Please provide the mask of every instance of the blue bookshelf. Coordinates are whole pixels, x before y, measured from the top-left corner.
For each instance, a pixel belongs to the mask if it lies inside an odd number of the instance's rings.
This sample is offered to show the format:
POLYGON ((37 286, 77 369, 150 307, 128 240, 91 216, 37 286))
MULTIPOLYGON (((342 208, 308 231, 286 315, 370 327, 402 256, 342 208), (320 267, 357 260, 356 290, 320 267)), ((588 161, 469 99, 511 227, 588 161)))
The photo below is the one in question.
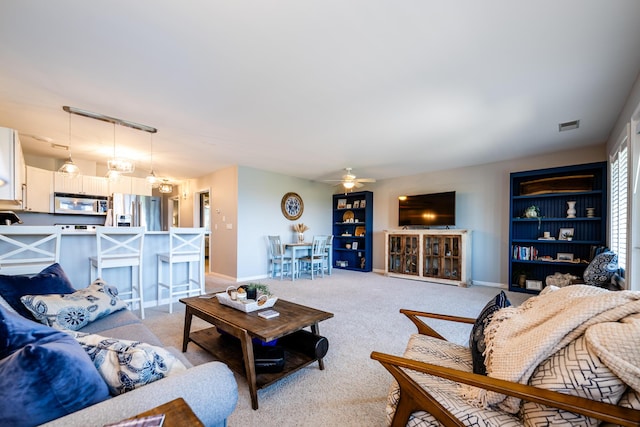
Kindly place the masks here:
POLYGON ((544 287, 546 277, 557 272, 564 274, 569 273, 580 278, 591 259, 596 248, 606 245, 607 187, 607 162, 594 163, 510 173, 510 223, 509 242, 511 249, 509 256, 509 290, 518 292, 537 293, 544 287), (537 217, 528 217, 526 213, 532 205, 538 208, 539 213, 537 217), (568 202, 575 202, 575 217, 570 217, 568 202), (573 231, 573 237, 568 241, 567 231, 573 231), (545 239, 545 231, 549 237, 545 239))

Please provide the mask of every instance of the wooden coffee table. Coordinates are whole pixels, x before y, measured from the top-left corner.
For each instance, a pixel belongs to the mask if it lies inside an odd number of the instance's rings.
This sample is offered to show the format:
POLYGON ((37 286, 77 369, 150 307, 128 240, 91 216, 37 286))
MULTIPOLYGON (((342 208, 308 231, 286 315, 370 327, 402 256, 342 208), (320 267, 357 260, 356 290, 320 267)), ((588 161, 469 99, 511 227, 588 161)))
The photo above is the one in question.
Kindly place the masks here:
POLYGON ((212 293, 205 296, 191 297, 179 300, 186 305, 183 344, 182 351, 186 353, 188 342, 193 342, 209 352, 236 372, 245 376, 248 381, 253 409, 258 410, 257 390, 265 387, 318 360, 320 370, 324 369, 323 360, 295 350, 285 347, 285 365, 282 372, 274 373, 256 373, 252 337, 267 342, 289 335, 306 327, 310 327, 313 333, 319 335, 318 322, 331 318, 334 314, 279 299, 272 308, 280 313, 278 317, 270 319, 264 319, 258 316, 260 310, 248 313, 220 304, 212 293), (191 332, 192 316, 198 317, 216 327, 191 332), (221 337, 218 328, 239 339, 240 346, 230 344, 228 339, 221 337))

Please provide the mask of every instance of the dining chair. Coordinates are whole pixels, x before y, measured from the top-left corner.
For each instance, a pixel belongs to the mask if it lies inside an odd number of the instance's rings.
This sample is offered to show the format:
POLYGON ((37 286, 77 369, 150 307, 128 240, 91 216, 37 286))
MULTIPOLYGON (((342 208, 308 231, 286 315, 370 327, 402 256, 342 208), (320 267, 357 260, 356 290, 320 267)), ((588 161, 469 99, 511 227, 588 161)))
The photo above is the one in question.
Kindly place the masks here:
POLYGON ((96 256, 90 257, 91 277, 92 282, 98 278, 105 279, 103 270, 129 268, 131 272, 130 290, 124 291, 118 285, 119 296, 124 301, 133 306, 136 302, 139 306, 141 319, 144 319, 143 292, 143 264, 142 259, 145 231, 145 227, 117 227, 97 226, 96 231, 96 243, 97 247, 96 256))
POLYGON ((204 256, 204 245, 205 229, 201 227, 196 228, 182 227, 171 227, 169 231, 169 252, 157 254, 158 262, 157 266, 158 276, 158 284, 157 288, 158 300, 160 305, 162 289, 167 289, 169 294, 169 313, 172 313, 172 308, 175 297, 201 295, 205 293, 204 256), (185 280, 176 282, 177 272, 173 269, 181 263, 186 269, 186 275, 185 280), (163 273, 168 270, 167 276, 163 273))
POLYGON ((317 265, 317 270, 324 278, 324 267, 326 252, 327 235, 323 235, 313 236, 311 254, 300 258, 299 262, 302 264, 308 264, 312 281, 314 278, 314 273, 317 265))
POLYGON ((324 256, 325 263, 323 267, 325 269, 326 269, 328 275, 332 275, 332 270, 331 253, 332 249, 333 235, 332 235, 327 236, 327 237, 325 249, 325 258, 324 256))
POLYGON ((59 262, 60 250, 60 240, 61 236, 60 229, 54 226, 0 226, 0 274, 7 275, 34 275, 52 264, 59 262))
POLYGON ((269 252, 270 274, 271 277, 275 277, 276 271, 276 267, 279 266, 280 280, 282 280, 284 275, 285 267, 288 266, 289 274, 293 274, 292 267, 292 258, 285 256, 285 249, 280 236, 268 236, 269 252))

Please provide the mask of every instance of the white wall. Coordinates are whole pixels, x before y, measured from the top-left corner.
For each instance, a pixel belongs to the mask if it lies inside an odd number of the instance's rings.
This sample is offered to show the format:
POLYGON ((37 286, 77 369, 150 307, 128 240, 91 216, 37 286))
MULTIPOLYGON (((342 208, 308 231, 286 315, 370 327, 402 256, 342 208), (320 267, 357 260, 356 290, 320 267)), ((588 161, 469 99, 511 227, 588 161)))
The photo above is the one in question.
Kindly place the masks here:
POLYGON ((273 173, 247 167, 239 167, 238 180, 238 253, 237 279, 243 281, 265 277, 268 270, 268 258, 267 235, 280 235, 284 242, 292 242, 294 237, 292 224, 303 223, 311 227, 305 234, 305 241, 311 241, 314 234, 331 234, 332 202, 333 187, 326 184, 273 173), (298 220, 290 221, 281 213, 281 199, 287 192, 294 192, 300 195, 304 204, 303 214, 298 220))
POLYGON ((545 155, 463 168, 440 171, 380 181, 366 188, 374 192, 374 229, 373 268, 377 271, 384 271, 384 229, 398 229, 398 196, 404 194, 419 194, 455 190, 456 194, 456 228, 472 229, 472 279, 475 284, 483 284, 493 286, 508 286, 508 265, 510 250, 508 239, 509 233, 509 191, 510 173, 514 172, 594 162, 606 161, 605 143, 599 145, 545 155))
POLYGON ((640 194, 638 193, 637 182, 640 166, 640 136, 637 132, 637 128, 640 121, 640 74, 630 92, 627 101, 623 107, 612 132, 607 142, 607 151, 608 157, 612 155, 623 138, 628 138, 628 151, 630 178, 629 184, 630 196, 628 214, 627 246, 629 253, 627 253, 626 284, 627 289, 640 290, 640 194))

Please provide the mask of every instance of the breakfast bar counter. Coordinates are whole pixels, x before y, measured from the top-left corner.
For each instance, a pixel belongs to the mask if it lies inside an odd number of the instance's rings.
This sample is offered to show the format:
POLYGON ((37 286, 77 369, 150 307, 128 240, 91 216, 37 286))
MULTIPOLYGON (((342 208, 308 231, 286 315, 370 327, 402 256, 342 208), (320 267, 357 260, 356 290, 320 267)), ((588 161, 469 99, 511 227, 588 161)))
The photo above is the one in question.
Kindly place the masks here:
MULTIPOLYGON (((60 254, 60 264, 76 289, 83 288, 89 285, 91 280, 90 262, 89 258, 97 253, 95 232, 87 231, 62 231, 60 254)), ((145 306, 154 306, 157 299, 157 254, 168 252, 169 244, 169 231, 151 231, 145 233, 143 251, 143 290, 145 306)), ((117 286, 119 281, 126 285, 122 289, 127 289, 130 282, 130 269, 121 268, 104 270, 103 278, 106 282, 117 286)), ((178 278, 186 274, 186 267, 178 265, 174 269, 174 273, 178 278)))

